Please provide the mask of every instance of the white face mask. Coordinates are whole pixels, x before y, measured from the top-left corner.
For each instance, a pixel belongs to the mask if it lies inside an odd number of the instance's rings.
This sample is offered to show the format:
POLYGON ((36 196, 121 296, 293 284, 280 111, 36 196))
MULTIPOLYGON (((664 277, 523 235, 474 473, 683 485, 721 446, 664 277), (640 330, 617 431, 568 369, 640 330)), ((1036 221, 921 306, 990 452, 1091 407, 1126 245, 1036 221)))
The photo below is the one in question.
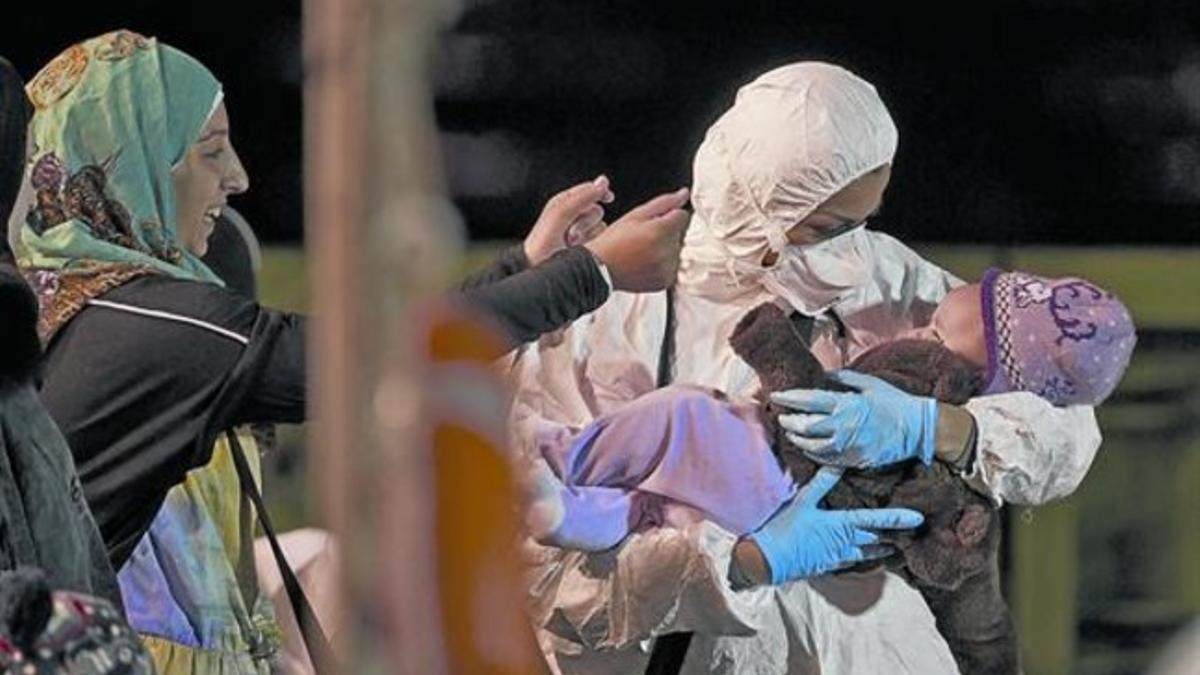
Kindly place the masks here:
POLYGON ((873 262, 861 227, 826 242, 804 246, 788 245, 780 255, 779 261, 762 276, 760 283, 775 296, 789 304, 793 309, 809 315, 816 315, 828 309, 854 289, 863 285, 869 278, 873 262))

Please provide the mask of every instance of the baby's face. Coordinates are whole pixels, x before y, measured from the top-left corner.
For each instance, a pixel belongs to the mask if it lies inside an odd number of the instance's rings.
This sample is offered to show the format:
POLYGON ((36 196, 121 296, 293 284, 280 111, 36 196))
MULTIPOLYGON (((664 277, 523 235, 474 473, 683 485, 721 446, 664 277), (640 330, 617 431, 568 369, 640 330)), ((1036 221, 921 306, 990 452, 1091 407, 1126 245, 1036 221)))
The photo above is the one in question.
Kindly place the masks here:
POLYGON ((982 369, 987 369, 987 355, 981 299, 981 286, 977 282, 959 287, 949 292, 934 311, 929 325, 906 333, 900 337, 937 341, 982 369))

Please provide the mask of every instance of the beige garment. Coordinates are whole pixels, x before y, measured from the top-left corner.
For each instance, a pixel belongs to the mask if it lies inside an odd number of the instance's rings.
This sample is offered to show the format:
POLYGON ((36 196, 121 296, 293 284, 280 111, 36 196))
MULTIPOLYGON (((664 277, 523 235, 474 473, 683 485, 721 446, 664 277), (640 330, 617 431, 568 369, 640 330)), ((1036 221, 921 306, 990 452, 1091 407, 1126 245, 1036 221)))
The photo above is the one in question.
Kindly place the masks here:
MULTIPOLYGON (((761 302, 777 302, 816 318, 814 352, 827 368, 839 368, 869 347, 929 321, 933 308, 959 280, 921 258, 893 238, 861 227, 819 245, 793 246, 786 233, 818 205, 862 175, 892 161, 899 140, 895 125, 872 85, 830 64, 796 63, 770 71, 739 90, 735 103, 711 126, 694 158, 692 195, 695 212, 685 239, 675 297, 673 383, 713 387, 739 397, 755 393, 755 373, 732 352, 727 340, 740 317, 761 302), (775 253, 776 263, 763 265, 766 252, 775 253)), ((652 637, 675 631, 696 631, 683 671, 690 673, 902 673, 934 675, 958 671, 921 595, 891 574, 839 575, 742 592, 732 592, 726 579, 734 537, 708 521, 683 527, 635 534, 613 550, 589 555, 530 546, 531 601, 542 647, 559 672, 626 673, 644 670, 652 637)), ((537 439, 578 428, 655 387, 667 317, 665 296, 615 293, 606 304, 556 337, 524 348, 514 363, 515 396, 512 447, 537 463, 537 439)), ((1037 502, 1070 492, 1086 472, 1100 439, 1091 409, 1054 409, 1049 403, 1021 393, 979 398, 968 405, 979 421, 979 470, 967 479, 998 501, 1037 502)))

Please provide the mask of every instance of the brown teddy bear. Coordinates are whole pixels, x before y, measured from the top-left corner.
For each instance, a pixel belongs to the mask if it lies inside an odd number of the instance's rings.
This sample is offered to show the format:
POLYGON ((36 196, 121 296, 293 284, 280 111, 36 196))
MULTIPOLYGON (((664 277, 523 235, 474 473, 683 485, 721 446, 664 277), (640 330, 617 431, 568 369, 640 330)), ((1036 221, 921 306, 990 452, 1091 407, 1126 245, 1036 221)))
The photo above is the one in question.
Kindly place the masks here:
MULTIPOLYGON (((925 524, 913 533, 885 537, 900 553, 884 563, 919 589, 935 616, 938 625, 963 673, 1002 674, 1020 672, 1014 631, 1009 611, 1000 593, 998 557, 1001 528, 1000 513, 987 499, 971 489, 952 469, 937 462, 929 467, 913 461, 883 471, 849 471, 824 501, 829 509, 907 507, 925 515, 925 524)), ((788 441, 776 418, 783 410, 768 401, 770 392, 799 388, 847 389, 829 378, 808 347, 812 321, 799 315, 790 318, 775 304, 766 303, 746 314, 729 339, 736 353, 754 369, 762 382, 763 421, 776 456, 799 484, 806 483, 819 466, 788 441)), ((914 395, 927 396, 951 404, 964 404, 983 385, 983 372, 938 343, 916 340, 897 340, 880 345, 861 355, 848 367, 882 379, 914 395)))

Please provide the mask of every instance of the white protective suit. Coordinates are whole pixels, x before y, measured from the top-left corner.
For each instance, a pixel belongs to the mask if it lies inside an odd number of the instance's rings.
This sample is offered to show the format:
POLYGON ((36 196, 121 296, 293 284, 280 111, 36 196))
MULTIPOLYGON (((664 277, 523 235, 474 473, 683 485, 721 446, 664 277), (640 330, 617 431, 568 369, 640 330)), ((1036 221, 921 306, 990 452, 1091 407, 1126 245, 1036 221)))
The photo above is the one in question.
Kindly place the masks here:
MULTIPOLYGON (((894 125, 872 86, 835 65, 800 63, 771 71, 740 90, 735 105, 710 128, 695 158, 693 196, 695 215, 688 231, 675 296, 673 382, 714 386, 734 395, 753 396, 758 386, 754 373, 730 349, 727 338, 743 313, 765 301, 782 301, 818 319, 812 347, 827 369, 840 367, 871 346, 926 322, 946 291, 961 282, 886 235, 863 228, 806 249, 787 245, 785 232, 852 180, 892 160, 898 139, 894 125), (779 254, 779 262, 769 270, 760 264, 768 249, 779 254)), ((694 630, 683 673, 907 673, 929 675, 958 671, 920 594, 891 573, 842 574, 734 593, 726 579, 735 537, 707 520, 633 534, 614 550, 590 554, 526 545, 532 572, 531 604, 539 639, 553 670, 563 673, 638 673, 644 671, 654 635, 694 630)), ((654 388, 667 322, 666 294, 614 294, 607 304, 558 336, 527 347, 515 360, 514 446, 536 460, 539 443, 573 433, 599 415, 654 388)), ((1091 408, 1058 409, 1032 394, 1016 393, 977 398, 966 405, 979 423, 978 462, 967 479, 999 503, 1037 504, 1069 493, 1079 484, 1099 445, 1099 433, 1091 408)))

